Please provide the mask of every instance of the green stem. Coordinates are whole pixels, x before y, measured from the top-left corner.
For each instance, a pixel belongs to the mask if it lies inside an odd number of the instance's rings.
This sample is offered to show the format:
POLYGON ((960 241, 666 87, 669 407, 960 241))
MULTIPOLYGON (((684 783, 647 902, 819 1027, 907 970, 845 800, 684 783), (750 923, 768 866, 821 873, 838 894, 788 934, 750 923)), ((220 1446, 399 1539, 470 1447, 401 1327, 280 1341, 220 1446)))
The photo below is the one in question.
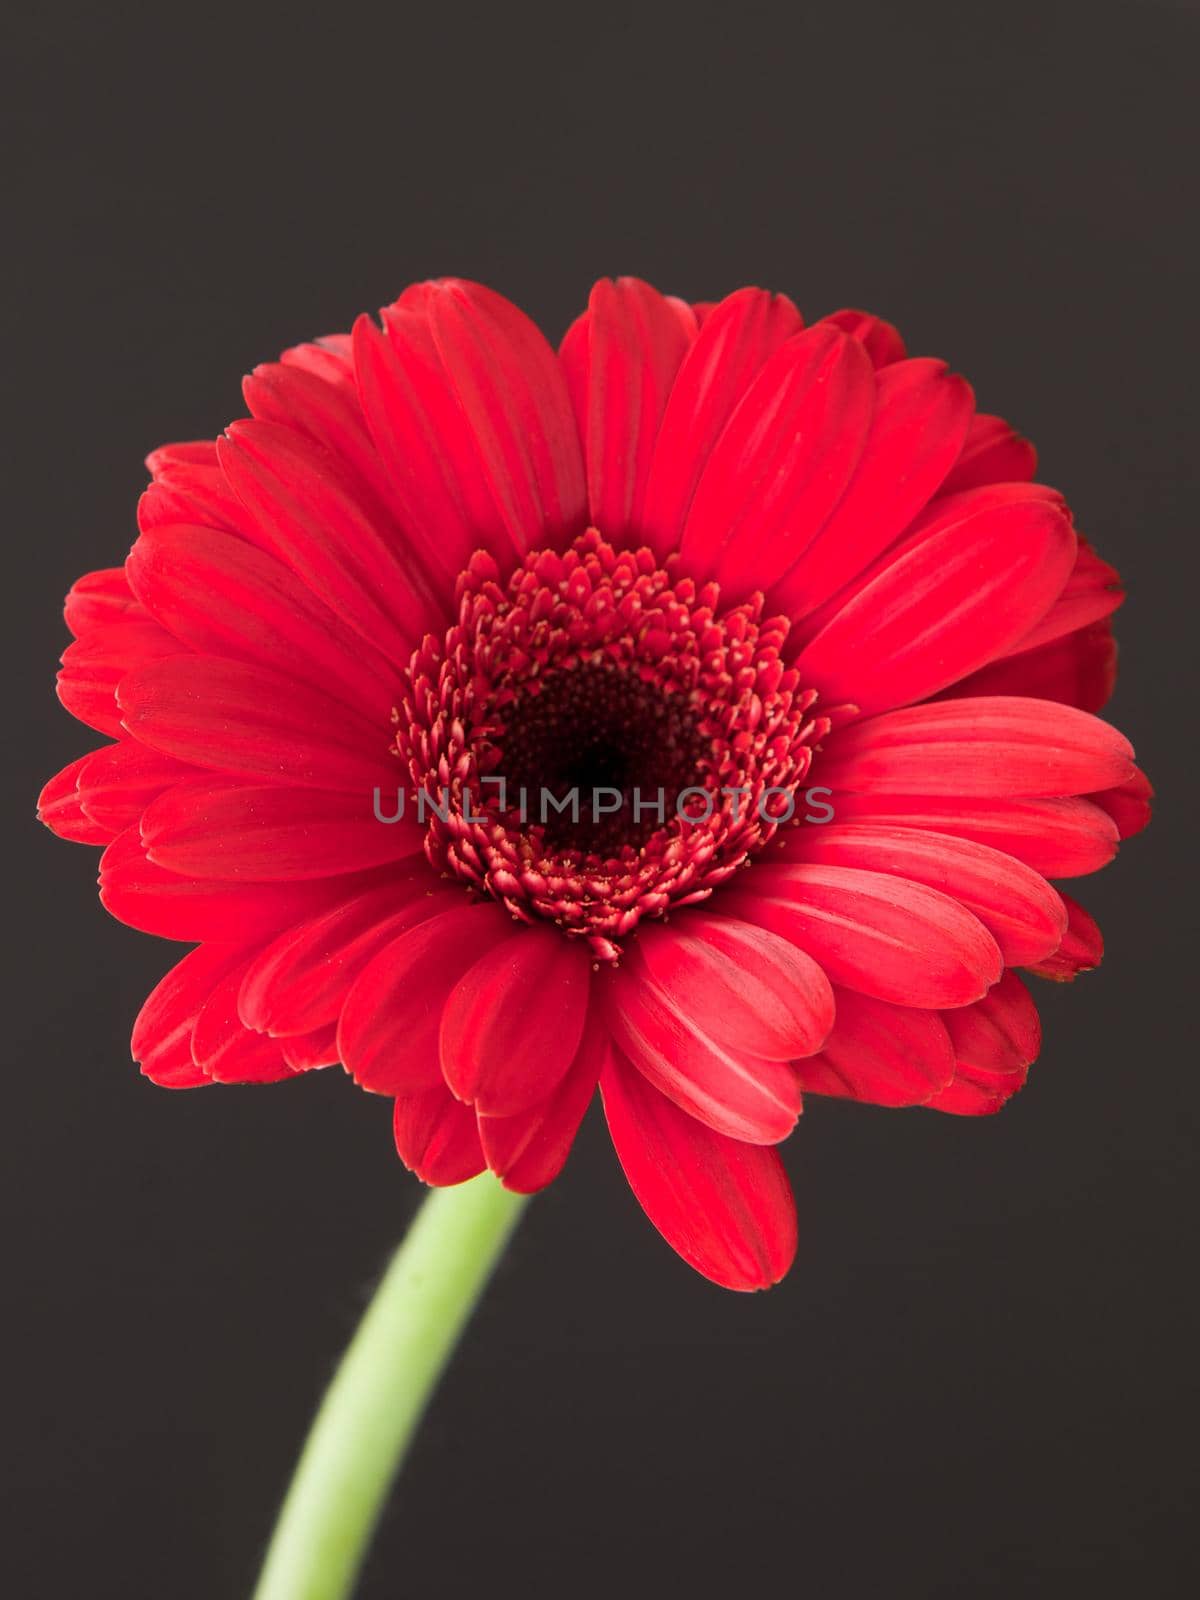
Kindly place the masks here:
POLYGON ((430 1193, 392 1260, 343 1358, 312 1425, 272 1537, 253 1600, 344 1600, 351 1594, 384 1501, 438 1379, 518 1219, 526 1197, 510 1193, 486 1173, 462 1185, 430 1193))

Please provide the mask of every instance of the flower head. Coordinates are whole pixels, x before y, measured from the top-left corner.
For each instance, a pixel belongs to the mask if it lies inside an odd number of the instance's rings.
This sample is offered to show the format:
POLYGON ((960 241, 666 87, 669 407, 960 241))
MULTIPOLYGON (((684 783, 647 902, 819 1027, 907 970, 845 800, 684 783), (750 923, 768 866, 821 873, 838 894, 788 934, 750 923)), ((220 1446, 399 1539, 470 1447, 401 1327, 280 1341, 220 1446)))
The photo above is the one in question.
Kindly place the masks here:
POLYGON ((513 1189, 537 1190, 558 1175, 597 1086, 620 1162, 649 1217, 683 1257, 716 1282, 747 1289, 777 1281, 795 1252, 795 1211, 777 1151, 810 1093, 974 1115, 997 1110, 1022 1084, 1039 1046, 1037 1012, 1017 969, 1069 979, 1101 958, 1096 924, 1048 882, 1094 872, 1148 819, 1149 790, 1123 737, 1095 716, 1113 687, 1117 576, 1077 534, 1061 496, 1033 483, 1034 451, 937 360, 908 358, 896 330, 868 314, 841 311, 806 328, 791 301, 753 288, 695 307, 626 278, 600 281, 556 354, 527 317, 494 292, 456 279, 418 285, 352 332, 296 347, 245 380, 247 417, 217 439, 156 450, 130 558, 72 589, 59 698, 108 740, 47 784, 40 814, 62 836, 102 846, 101 899, 123 922, 194 946, 153 991, 134 1025, 133 1053, 155 1083, 271 1082, 340 1061, 361 1087, 392 1098, 398 1153, 429 1184, 454 1184, 489 1166, 513 1189))

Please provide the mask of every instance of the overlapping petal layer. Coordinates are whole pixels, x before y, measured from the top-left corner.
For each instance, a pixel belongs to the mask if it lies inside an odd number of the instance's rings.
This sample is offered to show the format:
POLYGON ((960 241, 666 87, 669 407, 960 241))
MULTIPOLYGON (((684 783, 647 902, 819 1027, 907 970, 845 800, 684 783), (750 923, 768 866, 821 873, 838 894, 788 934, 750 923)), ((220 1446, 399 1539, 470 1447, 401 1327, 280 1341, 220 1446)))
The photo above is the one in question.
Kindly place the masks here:
POLYGON ((69 594, 60 699, 105 740, 49 781, 41 818, 63 837, 103 847, 101 899, 124 922, 196 946, 167 973, 138 1014, 132 1046, 146 1076, 168 1087, 283 1080, 339 1061, 363 1088, 391 1097, 397 1153, 426 1183, 458 1183, 487 1167, 526 1193, 557 1177, 598 1086, 619 1162, 652 1222, 683 1258, 716 1282, 746 1290, 778 1281, 796 1250, 795 1210, 777 1151, 811 1093, 976 1116, 997 1110, 1022 1084, 1041 1042, 1035 1005, 1016 968, 1062 981, 1098 964, 1103 942, 1089 914, 1048 882, 1095 872, 1148 820, 1151 791, 1122 735, 1096 717, 1113 687, 1118 576, 1076 532, 1062 497, 1033 483, 1034 449, 939 361, 909 356, 894 327, 862 311, 842 310, 806 326, 791 300, 751 288, 697 307, 628 277, 599 282, 556 353, 526 315, 494 292, 455 278, 411 287, 374 322, 289 350, 245 380, 247 412, 220 437, 155 450, 128 562, 84 577, 69 594), (581 773, 623 798, 654 778, 692 807, 579 835, 484 801, 481 782, 515 759, 559 788, 581 773), (450 808, 430 823, 416 811, 418 769, 450 808), (825 797, 833 821, 802 823, 802 785, 825 797))

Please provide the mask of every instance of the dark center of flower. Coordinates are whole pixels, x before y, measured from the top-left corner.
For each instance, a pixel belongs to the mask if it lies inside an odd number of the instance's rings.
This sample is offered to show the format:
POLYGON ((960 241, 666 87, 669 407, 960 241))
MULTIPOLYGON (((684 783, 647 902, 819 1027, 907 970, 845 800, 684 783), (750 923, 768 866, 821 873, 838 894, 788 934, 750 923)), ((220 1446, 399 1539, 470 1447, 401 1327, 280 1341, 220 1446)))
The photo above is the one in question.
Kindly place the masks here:
POLYGON ((527 795, 526 810, 545 817, 543 843, 548 849, 602 854, 644 844, 661 824, 658 813, 673 814, 685 789, 697 784, 707 747, 701 723, 685 695, 664 693, 657 682, 611 660, 582 660, 556 669, 520 691, 506 712, 504 733, 496 740, 502 752, 501 768, 518 796, 527 795))
POLYGON ((722 611, 718 587, 679 576, 674 556, 661 567, 648 549, 616 551, 592 529, 565 552, 531 552, 504 584, 492 557, 479 553, 459 579, 459 617, 442 642, 427 638, 410 663, 393 748, 405 763, 410 803, 425 815, 427 853, 434 865, 503 902, 519 919, 548 920, 589 941, 598 959, 613 960, 639 919, 706 898, 771 838, 805 775, 826 723, 809 715, 814 698, 780 656, 789 628, 785 619, 762 620, 760 596, 722 611))

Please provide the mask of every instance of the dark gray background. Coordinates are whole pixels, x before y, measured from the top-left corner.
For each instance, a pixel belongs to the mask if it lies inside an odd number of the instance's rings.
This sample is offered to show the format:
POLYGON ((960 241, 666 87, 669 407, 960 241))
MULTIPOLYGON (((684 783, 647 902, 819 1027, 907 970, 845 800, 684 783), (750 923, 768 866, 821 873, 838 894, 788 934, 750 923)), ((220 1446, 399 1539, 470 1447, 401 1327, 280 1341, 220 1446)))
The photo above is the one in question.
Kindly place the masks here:
POLYGON ((693 298, 756 282, 791 292, 808 314, 861 303, 899 322, 914 352, 944 355, 1041 445, 1043 476, 1069 493, 1082 526, 1128 578, 1121 685, 1112 708, 1163 793, 1157 824, 1083 893, 1109 936, 1105 968, 1063 992, 1042 987, 1047 1045, 1028 1089, 1002 1117, 981 1123, 812 1102, 788 1151, 803 1229, 795 1272, 770 1296, 728 1296, 689 1273, 643 1221, 593 1120, 560 1185, 536 1201, 436 1404, 368 1568, 364 1596, 685 1594, 703 1600, 772 1588, 825 1597, 1194 1594, 1195 1315, 1194 736, 1196 621, 1196 14, 1183 5, 873 5, 660 12, 616 4, 531 18, 506 8, 323 9, 55 5, 8 25, 6 290, 8 705, 11 800, 4 1114, 6 1562, 8 1595, 196 1599, 246 1595, 294 1451, 329 1368, 419 1192, 391 1154, 387 1107, 329 1071, 281 1088, 169 1095, 138 1080, 125 1042, 140 999, 169 962, 167 949, 108 920, 94 901, 92 853, 56 841, 29 820, 40 780, 89 745, 52 697, 61 594, 80 571, 120 560, 132 537, 143 452, 160 441, 214 433, 239 411, 238 375, 297 339, 340 327, 428 273, 475 275, 519 299, 556 338, 598 274, 631 271, 693 298))

